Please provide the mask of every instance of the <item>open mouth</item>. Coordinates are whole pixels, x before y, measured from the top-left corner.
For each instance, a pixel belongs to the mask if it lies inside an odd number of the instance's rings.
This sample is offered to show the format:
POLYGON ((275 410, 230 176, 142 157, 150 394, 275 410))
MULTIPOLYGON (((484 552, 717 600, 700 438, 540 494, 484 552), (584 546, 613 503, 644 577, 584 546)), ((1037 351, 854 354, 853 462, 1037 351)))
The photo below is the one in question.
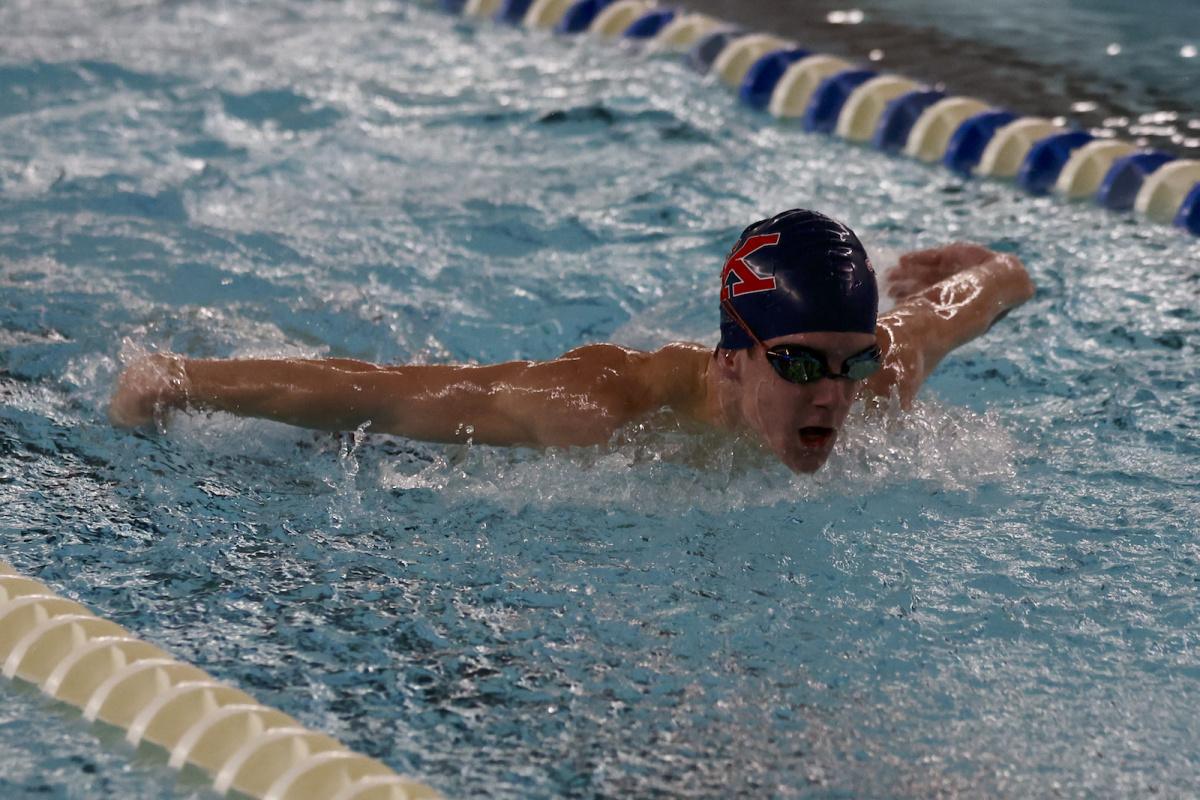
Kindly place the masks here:
POLYGON ((808 427, 800 428, 798 432, 800 441, 802 445, 808 448, 818 449, 826 447, 831 444, 836 434, 836 430, 833 428, 817 426, 810 426, 808 427))

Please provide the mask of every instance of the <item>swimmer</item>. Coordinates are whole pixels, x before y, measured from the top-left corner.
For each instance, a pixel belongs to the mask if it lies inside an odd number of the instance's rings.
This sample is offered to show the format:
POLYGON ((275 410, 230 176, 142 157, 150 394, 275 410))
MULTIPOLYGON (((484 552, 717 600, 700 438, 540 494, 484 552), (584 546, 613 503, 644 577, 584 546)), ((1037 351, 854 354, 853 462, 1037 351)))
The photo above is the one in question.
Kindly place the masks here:
POLYGON ((719 282, 720 340, 715 350, 698 344, 672 343, 650 353, 608 344, 583 345, 551 361, 471 365, 378 365, 345 358, 201 360, 162 352, 133 361, 120 375, 108 412, 113 425, 129 428, 153 424, 174 408, 221 411, 329 431, 360 429, 434 442, 545 447, 604 445, 624 426, 664 411, 680 421, 752 436, 794 472, 813 473, 827 461, 855 399, 909 406, 926 378, 949 351, 985 333, 1003 315, 1032 297, 1035 288, 1018 258, 962 242, 903 255, 890 273, 889 294, 897 305, 879 316, 876 275, 861 242, 847 226, 816 212, 794 209, 751 225, 741 235, 724 263, 719 282))

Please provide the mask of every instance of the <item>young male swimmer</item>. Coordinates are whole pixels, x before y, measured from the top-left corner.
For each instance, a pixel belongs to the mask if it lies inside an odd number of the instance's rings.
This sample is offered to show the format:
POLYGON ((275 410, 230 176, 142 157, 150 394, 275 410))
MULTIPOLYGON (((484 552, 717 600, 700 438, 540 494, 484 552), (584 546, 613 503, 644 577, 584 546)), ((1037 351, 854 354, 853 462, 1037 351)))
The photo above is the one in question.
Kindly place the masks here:
POLYGON ((125 427, 147 425, 171 408, 218 410, 324 430, 352 430, 367 423, 369 430, 437 442, 474 442, 492 445, 567 446, 605 444, 619 428, 665 409, 680 420, 753 435, 794 472, 815 472, 825 463, 857 396, 911 403, 923 381, 950 350, 986 332, 1000 316, 1029 299, 1035 290, 1020 260, 976 245, 959 244, 903 255, 890 277, 896 307, 879 316, 876 276, 861 242, 848 227, 821 214, 797 208, 751 225, 744 231, 725 262, 720 281, 721 338, 715 351, 697 344, 674 343, 652 353, 606 344, 585 345, 547 362, 515 362, 482 366, 420 365, 383 366, 341 358, 200 360, 159 353, 133 362, 121 374, 108 411, 113 424, 125 427))

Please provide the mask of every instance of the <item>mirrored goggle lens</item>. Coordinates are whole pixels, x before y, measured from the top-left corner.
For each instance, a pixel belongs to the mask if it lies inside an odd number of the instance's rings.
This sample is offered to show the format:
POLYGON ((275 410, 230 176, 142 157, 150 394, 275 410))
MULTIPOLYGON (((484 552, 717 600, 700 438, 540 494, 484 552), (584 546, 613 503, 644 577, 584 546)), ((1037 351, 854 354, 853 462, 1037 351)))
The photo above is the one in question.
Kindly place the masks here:
POLYGON ((844 365, 845 375, 852 380, 863 380, 873 374, 881 368, 880 354, 877 349, 848 360, 844 365))
POLYGON ((818 380, 826 375, 827 371, 823 362, 813 356, 803 353, 786 355, 778 353, 769 354, 771 362, 777 373, 787 381, 795 383, 808 383, 818 380))
POLYGON ((810 383, 827 376, 844 377, 853 380, 863 380, 876 372, 881 366, 880 353, 876 347, 845 360, 843 373, 834 373, 829 370, 824 360, 803 350, 791 350, 768 352, 768 358, 778 374, 786 380, 795 383, 810 383))

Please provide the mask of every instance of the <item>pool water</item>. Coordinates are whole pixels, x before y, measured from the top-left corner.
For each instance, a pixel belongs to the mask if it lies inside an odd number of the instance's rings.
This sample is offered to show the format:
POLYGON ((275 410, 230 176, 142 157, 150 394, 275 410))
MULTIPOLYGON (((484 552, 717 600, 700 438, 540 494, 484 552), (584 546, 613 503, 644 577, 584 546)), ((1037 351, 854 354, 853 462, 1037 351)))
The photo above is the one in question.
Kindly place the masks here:
MULTIPOLYGON (((205 670, 453 797, 1112 797, 1189 794, 1200 762, 1200 551, 1194 523, 1200 516, 1200 243, 1177 231, 907 162, 745 115, 731 95, 674 60, 458 19, 406 2, 24 2, 0 8, 0 557, 205 670), (789 206, 814 206, 851 222, 884 264, 903 250, 965 237, 1021 256, 1040 287, 1036 299, 942 363, 913 413, 853 421, 826 471, 795 477, 751 444, 631 428, 610 448, 539 451, 429 445, 359 432, 336 436, 221 415, 176 415, 161 434, 116 432, 105 423, 105 402, 122 361, 153 348, 199 356, 334 355, 396 363, 546 358, 595 339, 648 348, 670 340, 716 341, 716 271, 727 246, 747 222, 789 206)), ((0 681, 2 797, 211 797, 204 784, 22 686, 0 681)))

